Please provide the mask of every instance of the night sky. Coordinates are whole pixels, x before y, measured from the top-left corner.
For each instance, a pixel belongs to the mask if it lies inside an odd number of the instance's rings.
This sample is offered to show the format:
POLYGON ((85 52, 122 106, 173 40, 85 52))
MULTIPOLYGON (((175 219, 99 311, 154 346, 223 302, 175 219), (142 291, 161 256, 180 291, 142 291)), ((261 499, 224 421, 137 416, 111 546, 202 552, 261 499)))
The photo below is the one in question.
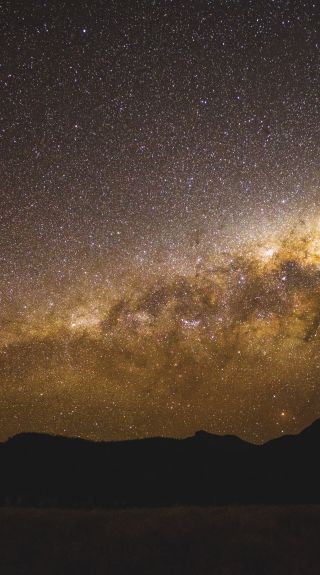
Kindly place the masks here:
POLYGON ((28 1, 8 0, 0 3, 0 386, 0 441, 21 431, 37 431, 108 440, 160 435, 182 437, 201 429, 216 433, 232 433, 257 443, 285 433, 296 433, 320 415, 320 104, 320 4, 316 1, 282 0, 156 0, 28 1))

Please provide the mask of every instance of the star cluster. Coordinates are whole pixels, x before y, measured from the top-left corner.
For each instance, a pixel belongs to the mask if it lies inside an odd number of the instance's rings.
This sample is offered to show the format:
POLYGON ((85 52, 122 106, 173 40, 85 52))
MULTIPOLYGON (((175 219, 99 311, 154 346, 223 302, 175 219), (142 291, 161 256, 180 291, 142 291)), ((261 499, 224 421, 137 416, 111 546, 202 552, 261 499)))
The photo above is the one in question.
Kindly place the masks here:
POLYGON ((315 2, 204 0, 185 2, 166 0, 67 2, 13 1, 2 4, 2 59, 0 63, 1 120, 0 257, 0 364, 2 439, 19 431, 37 430, 103 439, 160 435, 185 436, 200 428, 219 433, 234 433, 256 442, 288 432, 296 432, 319 415, 320 326, 319 53, 319 8, 315 2))

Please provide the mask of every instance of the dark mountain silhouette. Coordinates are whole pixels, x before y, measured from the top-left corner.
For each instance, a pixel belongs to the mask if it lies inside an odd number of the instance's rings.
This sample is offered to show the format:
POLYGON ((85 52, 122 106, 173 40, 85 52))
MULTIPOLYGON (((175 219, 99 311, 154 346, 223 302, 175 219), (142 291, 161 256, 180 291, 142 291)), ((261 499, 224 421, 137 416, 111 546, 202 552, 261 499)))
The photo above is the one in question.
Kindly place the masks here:
POLYGON ((200 431, 193 436, 185 439, 156 438, 115 442, 98 442, 31 433, 19 434, 0 445, 0 504, 5 505, 24 505, 80 507, 106 506, 111 507, 182 505, 271 504, 320 503, 320 419, 298 435, 277 438, 261 446, 253 445, 233 436, 219 436, 200 431))

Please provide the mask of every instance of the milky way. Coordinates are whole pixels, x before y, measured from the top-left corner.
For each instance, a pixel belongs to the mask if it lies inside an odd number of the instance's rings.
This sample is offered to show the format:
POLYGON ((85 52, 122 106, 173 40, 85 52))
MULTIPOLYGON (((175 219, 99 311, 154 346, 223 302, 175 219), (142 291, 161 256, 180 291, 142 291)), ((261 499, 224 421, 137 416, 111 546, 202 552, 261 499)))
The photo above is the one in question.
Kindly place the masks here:
POLYGON ((201 428, 218 433, 234 433, 256 442, 300 429, 320 415, 320 252, 319 7, 313 2, 168 1, 21 2, 14 0, 2 6, 0 165, 0 259, 0 386, 1 439, 20 431, 43 431, 105 440, 156 435, 186 436, 201 428))

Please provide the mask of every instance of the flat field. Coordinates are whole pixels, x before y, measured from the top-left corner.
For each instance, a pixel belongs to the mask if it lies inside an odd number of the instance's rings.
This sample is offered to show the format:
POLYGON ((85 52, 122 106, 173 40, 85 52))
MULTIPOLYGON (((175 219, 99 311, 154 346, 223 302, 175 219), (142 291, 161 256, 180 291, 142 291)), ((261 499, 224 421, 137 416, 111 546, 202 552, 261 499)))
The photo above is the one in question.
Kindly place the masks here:
POLYGON ((224 507, 217 508, 185 507, 150 509, 110 510, 69 510, 4 508, 0 509, 0 575, 111 575, 115 574, 172 575, 320 575, 320 506, 298 506, 293 507, 224 507))

